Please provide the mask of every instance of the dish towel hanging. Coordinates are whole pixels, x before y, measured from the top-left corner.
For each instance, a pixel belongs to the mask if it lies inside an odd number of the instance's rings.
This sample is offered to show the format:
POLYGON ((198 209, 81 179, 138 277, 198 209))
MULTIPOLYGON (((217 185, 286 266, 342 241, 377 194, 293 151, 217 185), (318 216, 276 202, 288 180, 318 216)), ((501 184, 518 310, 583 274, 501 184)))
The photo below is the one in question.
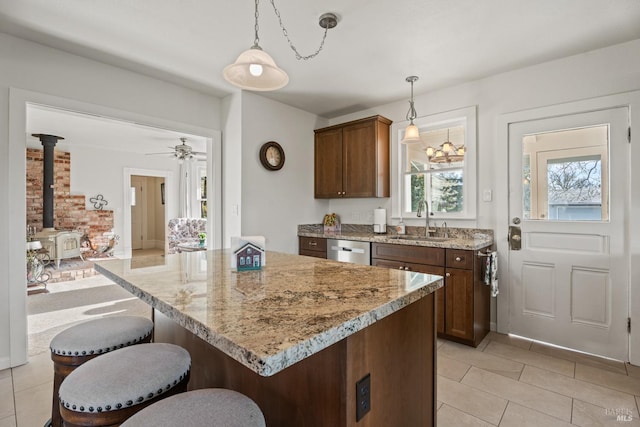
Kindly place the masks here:
POLYGON ((498 283, 498 257, 496 251, 488 252, 485 261, 485 268, 484 281, 485 285, 491 286, 491 296, 495 297, 499 294, 498 283))

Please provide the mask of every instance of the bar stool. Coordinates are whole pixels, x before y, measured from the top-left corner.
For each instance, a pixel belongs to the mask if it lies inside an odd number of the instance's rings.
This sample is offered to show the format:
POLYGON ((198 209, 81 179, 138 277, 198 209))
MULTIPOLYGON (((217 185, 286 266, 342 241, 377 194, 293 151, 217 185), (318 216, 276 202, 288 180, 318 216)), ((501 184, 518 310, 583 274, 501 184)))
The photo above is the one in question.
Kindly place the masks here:
POLYGON ((74 369, 88 361, 102 354, 121 348, 135 344, 150 342, 153 330, 153 323, 150 319, 139 316, 113 316, 91 320, 71 327, 57 334, 50 343, 51 357, 54 363, 54 378, 51 427, 59 427, 63 424, 60 414, 58 396, 60 384, 74 369))
POLYGON ((185 391, 189 380, 191 360, 189 353, 184 349, 176 345, 163 343, 151 343, 131 346, 110 352, 87 362, 73 371, 61 385, 59 390, 60 410, 64 426, 74 427, 83 426, 117 426, 138 411, 166 397, 185 391))
POLYGON ((265 427, 266 423, 263 414, 255 402, 243 394, 227 389, 213 388, 215 389, 204 389, 178 394, 147 407, 134 415, 122 424, 121 427, 146 427, 169 426, 196 427, 207 426, 242 427, 265 427))

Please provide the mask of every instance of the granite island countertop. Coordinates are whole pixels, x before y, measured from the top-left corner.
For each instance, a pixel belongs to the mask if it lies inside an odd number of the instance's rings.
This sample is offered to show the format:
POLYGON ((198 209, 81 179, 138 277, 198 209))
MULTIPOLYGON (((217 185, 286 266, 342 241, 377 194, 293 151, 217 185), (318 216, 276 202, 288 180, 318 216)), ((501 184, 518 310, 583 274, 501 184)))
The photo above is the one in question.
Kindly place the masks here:
POLYGON ((351 264, 275 252, 266 252, 266 265, 259 271, 233 272, 230 267, 232 253, 229 249, 176 254, 157 258, 160 265, 138 268, 129 260, 109 260, 95 262, 95 269, 205 341, 260 375, 270 376, 366 327, 435 291, 444 284, 440 276, 351 264))
POLYGON ((298 225, 298 236, 317 238, 339 239, 377 243, 385 243, 453 249, 478 250, 494 244, 492 229, 449 229, 447 233, 447 239, 442 239, 442 229, 437 233, 435 240, 424 239, 424 227, 406 227, 413 232, 400 236, 394 232, 379 234, 373 232, 372 226, 343 224, 341 232, 324 232, 322 226, 317 224, 298 225))

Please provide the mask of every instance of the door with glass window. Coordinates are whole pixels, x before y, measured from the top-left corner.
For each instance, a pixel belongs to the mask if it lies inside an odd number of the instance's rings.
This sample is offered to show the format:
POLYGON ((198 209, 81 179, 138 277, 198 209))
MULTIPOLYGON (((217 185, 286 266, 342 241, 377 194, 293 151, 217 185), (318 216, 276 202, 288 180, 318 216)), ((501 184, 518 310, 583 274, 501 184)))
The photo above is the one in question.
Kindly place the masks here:
POLYGON ((627 258, 628 238, 625 232, 629 207, 629 145, 627 139, 628 109, 624 107, 509 124, 509 234, 510 332, 522 336, 620 360, 628 360, 628 336, 626 324, 628 315, 629 269, 627 258))

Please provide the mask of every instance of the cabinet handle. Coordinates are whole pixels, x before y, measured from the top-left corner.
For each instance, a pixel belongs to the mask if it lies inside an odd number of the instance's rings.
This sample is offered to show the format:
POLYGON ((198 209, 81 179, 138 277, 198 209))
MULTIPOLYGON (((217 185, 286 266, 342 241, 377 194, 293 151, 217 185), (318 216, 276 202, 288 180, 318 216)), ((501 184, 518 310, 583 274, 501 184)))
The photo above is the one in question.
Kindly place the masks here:
POLYGON ((446 277, 450 277, 451 274, 448 272, 446 273, 445 274, 446 277))
POLYGON ((459 262, 462 261, 462 258, 458 256, 455 258, 455 261, 459 262))
POLYGON ((317 246, 317 242, 309 242, 309 246, 317 246))

